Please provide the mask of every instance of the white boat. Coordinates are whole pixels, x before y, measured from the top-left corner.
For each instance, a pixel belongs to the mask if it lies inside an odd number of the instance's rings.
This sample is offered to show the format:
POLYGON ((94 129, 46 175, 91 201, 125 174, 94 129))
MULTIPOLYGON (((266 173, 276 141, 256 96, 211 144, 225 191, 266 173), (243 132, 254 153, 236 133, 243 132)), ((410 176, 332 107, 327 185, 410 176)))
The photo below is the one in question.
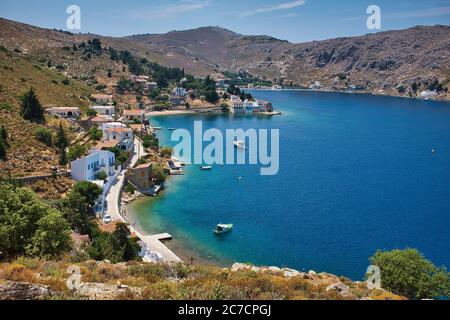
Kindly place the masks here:
POLYGON ((212 166, 204 166, 200 168, 202 169, 201 170, 205 171, 210 170, 212 170, 212 166))
POLYGON ((240 149, 246 150, 245 142, 243 141, 235 141, 234 143, 235 147, 239 148, 240 149))
POLYGON ((233 228, 233 224, 218 224, 216 228, 212 231, 216 234, 222 234, 230 232, 233 228))

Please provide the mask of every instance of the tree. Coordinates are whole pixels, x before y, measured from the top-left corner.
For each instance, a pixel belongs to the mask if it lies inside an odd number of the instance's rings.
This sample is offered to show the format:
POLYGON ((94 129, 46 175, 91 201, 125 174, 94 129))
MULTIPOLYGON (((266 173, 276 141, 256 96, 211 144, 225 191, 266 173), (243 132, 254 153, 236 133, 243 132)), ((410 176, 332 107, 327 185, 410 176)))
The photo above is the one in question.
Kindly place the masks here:
POLYGON ((4 159, 6 158, 7 150, 5 143, 2 138, 1 140, 0 138, 0 159, 4 159))
POLYGON ((44 122, 44 111, 32 87, 31 89, 22 96, 21 101, 21 115, 25 120, 39 122, 44 122))
POLYGON ((91 234, 90 216, 92 216, 94 212, 94 207, 97 200, 102 193, 102 189, 95 184, 85 181, 76 184, 72 189, 65 200, 62 201, 59 206, 63 212, 65 217, 68 221, 73 229, 85 234, 91 234))
POLYGON ((0 183, 0 250, 6 258, 10 259, 27 253, 34 256, 51 257, 55 257, 67 251, 70 247, 70 228, 60 212, 51 207, 38 198, 38 196, 31 190, 27 188, 14 186, 10 184, 0 183))
POLYGON ((165 182, 167 178, 166 173, 165 175, 164 170, 163 168, 159 166, 155 166, 153 169, 153 174, 152 174, 157 184, 161 184, 165 182))
POLYGON ((102 130, 99 129, 98 126, 93 126, 89 131, 90 139, 95 141, 99 141, 103 136, 103 134, 102 130))
POLYGON ((61 149, 60 151, 59 160, 59 165, 62 166, 66 166, 68 162, 67 155, 67 153, 65 149, 61 149))
POLYGON ((75 145, 71 147, 70 146, 68 153, 67 152, 68 161, 70 162, 78 159, 86 154, 87 149, 85 145, 75 145))
POLYGON ((165 148, 161 148, 160 152, 160 156, 164 158, 170 158, 172 155, 173 149, 170 147, 163 147, 165 148))
POLYGON ((61 122, 56 137, 55 146, 58 147, 60 149, 65 149, 67 148, 69 143, 63 127, 61 122))
POLYGON ((27 253, 36 256, 41 256, 50 258, 57 257, 60 253, 69 251, 71 247, 72 243, 70 236, 71 233, 69 224, 64 218, 62 214, 54 209, 50 209, 37 223, 37 228, 31 240, 31 244, 27 245, 27 253))
POLYGON ((383 288, 397 294, 405 296, 412 299, 418 299, 435 298, 450 295, 450 273, 444 268, 438 268, 418 251, 414 249, 408 249, 406 250, 395 250, 387 252, 379 251, 370 259, 372 265, 378 266, 381 270, 381 279, 383 288))
POLYGON ((101 171, 97 174, 96 178, 97 180, 106 181, 107 181, 108 177, 107 173, 105 171, 101 171))
POLYGON ((40 127, 35 130, 35 138, 39 141, 50 147, 51 146, 53 145, 53 137, 52 132, 48 129, 41 127, 40 127))
POLYGON ((0 129, 0 139, 1 139, 6 143, 8 139, 8 134, 6 129, 2 123, 2 125, 0 129))

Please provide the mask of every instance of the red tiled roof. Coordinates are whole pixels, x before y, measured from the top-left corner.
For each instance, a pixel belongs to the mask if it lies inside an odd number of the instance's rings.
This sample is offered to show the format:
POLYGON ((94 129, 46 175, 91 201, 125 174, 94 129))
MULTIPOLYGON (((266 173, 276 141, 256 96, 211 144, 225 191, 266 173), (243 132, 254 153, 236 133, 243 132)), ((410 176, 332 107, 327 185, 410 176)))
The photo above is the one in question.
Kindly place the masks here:
POLYGON ((95 147, 95 149, 98 150, 108 149, 116 147, 120 142, 116 140, 109 140, 111 141, 99 142, 95 147))
POLYGON ((142 116, 144 113, 144 111, 142 110, 125 110, 124 113, 125 116, 142 116))
POLYGON ((132 131, 132 129, 130 128, 116 127, 114 128, 108 128, 106 131, 106 132, 111 133, 121 133, 125 132, 126 134, 126 132, 131 133, 132 131))

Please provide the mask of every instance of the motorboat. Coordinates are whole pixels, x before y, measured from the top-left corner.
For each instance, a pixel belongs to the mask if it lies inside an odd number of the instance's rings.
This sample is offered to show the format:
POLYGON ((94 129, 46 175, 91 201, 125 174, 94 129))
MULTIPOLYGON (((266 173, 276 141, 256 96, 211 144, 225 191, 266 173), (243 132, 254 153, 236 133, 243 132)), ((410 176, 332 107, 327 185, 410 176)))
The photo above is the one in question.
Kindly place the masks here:
POLYGON ((233 228, 233 224, 218 224, 214 230, 212 231, 216 234, 224 234, 230 232, 233 228))

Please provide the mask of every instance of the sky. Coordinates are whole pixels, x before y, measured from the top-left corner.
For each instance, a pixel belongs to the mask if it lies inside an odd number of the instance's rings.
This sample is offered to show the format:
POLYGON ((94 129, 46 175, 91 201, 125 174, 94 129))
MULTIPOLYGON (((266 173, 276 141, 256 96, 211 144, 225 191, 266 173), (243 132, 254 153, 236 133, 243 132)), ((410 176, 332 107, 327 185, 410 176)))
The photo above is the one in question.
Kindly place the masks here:
POLYGON ((131 0, 127 1, 109 0, 42 0, 38 1, 28 0, 0 0, 0 17, 42 27, 67 30, 66 21, 69 16, 66 12, 68 5, 78 5, 81 10, 81 29, 75 32, 98 34, 108 36, 123 36, 147 33, 163 33, 175 30, 183 30, 206 26, 219 26, 246 35, 267 35, 296 43, 347 36, 361 35, 373 32, 403 29, 417 25, 450 24, 450 0, 355 0, 349 1, 345 0, 131 0), (367 8, 371 5, 377 5, 381 10, 381 30, 369 30, 366 22, 368 17, 367 8))

